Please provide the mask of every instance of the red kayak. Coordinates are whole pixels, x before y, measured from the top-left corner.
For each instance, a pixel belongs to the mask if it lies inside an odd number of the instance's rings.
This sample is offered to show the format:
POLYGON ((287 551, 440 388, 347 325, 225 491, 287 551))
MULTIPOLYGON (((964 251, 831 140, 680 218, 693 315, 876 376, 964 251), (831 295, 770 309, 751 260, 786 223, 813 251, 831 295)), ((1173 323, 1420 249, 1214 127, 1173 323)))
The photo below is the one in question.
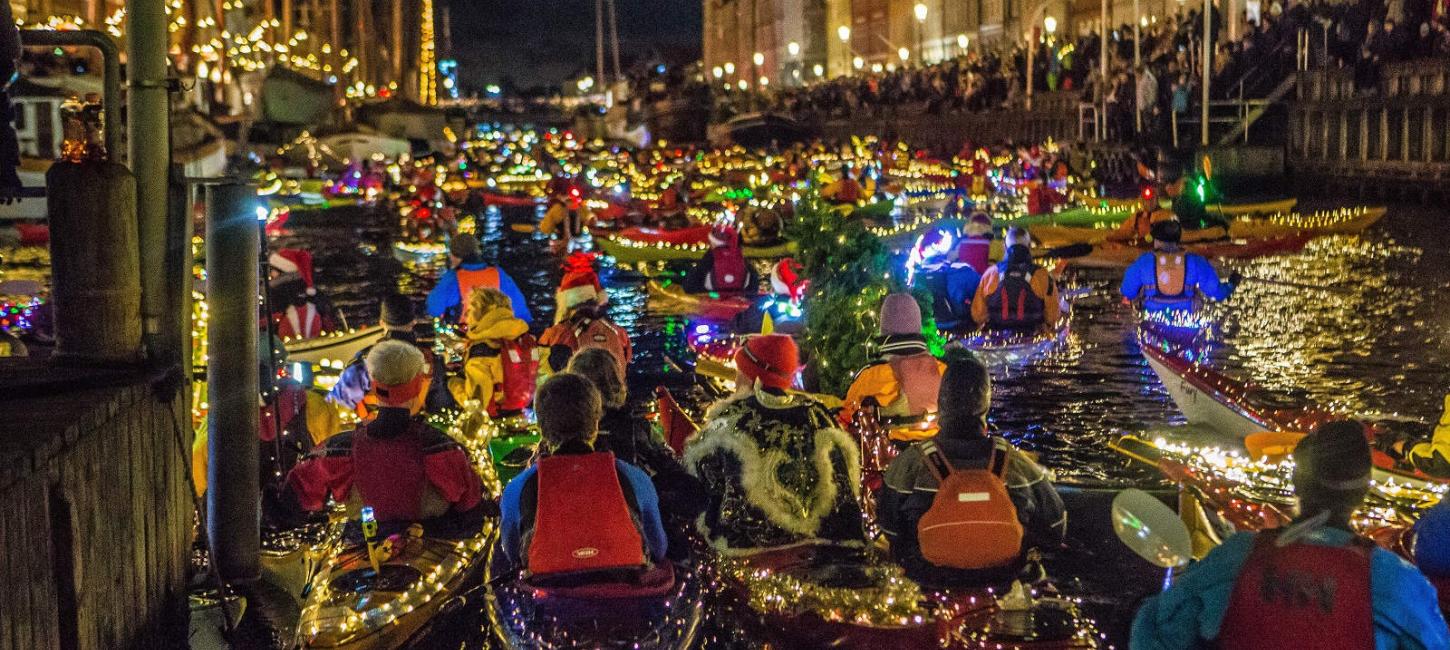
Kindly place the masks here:
POLYGON ((481 195, 485 204, 490 205, 504 207, 528 207, 537 205, 543 202, 541 198, 528 195, 507 194, 484 191, 481 195))
POLYGON ((630 227, 621 229, 617 234, 617 238, 643 243, 654 244, 666 244, 678 246, 704 246, 708 244, 708 238, 711 230, 710 226, 701 225, 678 229, 663 229, 643 227, 630 227))

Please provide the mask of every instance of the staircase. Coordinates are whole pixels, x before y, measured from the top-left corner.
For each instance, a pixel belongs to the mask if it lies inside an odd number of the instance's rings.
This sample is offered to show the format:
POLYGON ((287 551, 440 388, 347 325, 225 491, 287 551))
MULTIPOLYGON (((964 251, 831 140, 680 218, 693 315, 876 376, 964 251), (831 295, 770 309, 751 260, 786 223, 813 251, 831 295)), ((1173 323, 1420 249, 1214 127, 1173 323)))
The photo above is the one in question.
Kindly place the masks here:
POLYGON ((1279 103, 1297 85, 1298 75, 1290 74, 1272 91, 1263 100, 1254 102, 1252 108, 1245 114, 1243 118, 1230 132, 1219 139, 1216 144, 1220 146, 1228 145, 1246 134, 1249 128, 1257 121, 1271 108, 1279 103))

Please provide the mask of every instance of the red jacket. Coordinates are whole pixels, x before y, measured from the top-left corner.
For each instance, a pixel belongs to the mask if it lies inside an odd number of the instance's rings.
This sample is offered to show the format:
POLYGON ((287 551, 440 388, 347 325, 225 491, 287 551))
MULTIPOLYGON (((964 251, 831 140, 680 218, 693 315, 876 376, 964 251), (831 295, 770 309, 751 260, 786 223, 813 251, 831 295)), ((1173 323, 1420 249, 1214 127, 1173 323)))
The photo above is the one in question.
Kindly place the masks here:
POLYGON ((288 475, 287 483, 304 509, 315 511, 325 508, 329 496, 335 501, 355 501, 373 508, 378 521, 417 521, 446 514, 442 512, 430 512, 426 506, 430 490, 454 512, 465 512, 480 504, 482 488, 481 481, 463 448, 454 440, 415 417, 410 420, 402 432, 385 434, 385 426, 374 420, 354 431, 335 436, 316 449, 288 475))

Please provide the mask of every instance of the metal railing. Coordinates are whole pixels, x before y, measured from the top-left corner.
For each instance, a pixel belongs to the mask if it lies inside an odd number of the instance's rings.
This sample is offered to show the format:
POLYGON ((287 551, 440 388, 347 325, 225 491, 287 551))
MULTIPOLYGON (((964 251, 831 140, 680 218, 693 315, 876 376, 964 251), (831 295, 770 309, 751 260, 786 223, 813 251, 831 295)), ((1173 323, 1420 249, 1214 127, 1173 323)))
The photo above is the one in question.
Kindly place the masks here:
MULTIPOLYGON (((1272 102, 1260 99, 1238 99, 1234 100, 1215 100, 1209 102, 1209 118, 1210 130, 1215 123, 1232 127, 1243 124, 1242 141, 1247 145, 1249 138, 1249 128, 1246 122, 1251 113, 1260 108, 1269 106, 1272 102), (1215 111, 1215 109, 1232 109, 1231 112, 1222 110, 1215 111)), ((1176 149, 1179 145, 1180 123, 1198 125, 1200 120, 1195 113, 1185 113, 1183 117, 1175 111, 1171 116, 1171 122, 1173 145, 1176 149)))

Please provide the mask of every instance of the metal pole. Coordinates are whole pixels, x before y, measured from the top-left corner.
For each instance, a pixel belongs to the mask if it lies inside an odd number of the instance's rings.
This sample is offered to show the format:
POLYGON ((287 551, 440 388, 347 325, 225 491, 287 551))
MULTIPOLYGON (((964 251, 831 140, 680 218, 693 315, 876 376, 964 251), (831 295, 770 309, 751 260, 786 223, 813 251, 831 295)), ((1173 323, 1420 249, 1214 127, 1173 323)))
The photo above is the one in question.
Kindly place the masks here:
POLYGON ((1106 120, 1108 97, 1108 55, 1107 51, 1108 45, 1108 0, 1101 0, 1100 15, 1100 70, 1099 91, 1101 106, 1098 122, 1101 130, 1100 139, 1106 140, 1107 134, 1106 120))
POLYGON ((1211 15, 1212 5, 1212 0, 1204 0, 1203 7, 1203 30, 1201 96, 1201 132, 1200 145, 1206 147, 1209 143, 1209 117, 1210 87, 1212 70, 1211 65, 1212 47, 1211 28, 1212 19, 1211 15))
POLYGON ((1032 103, 1034 88, 1034 61, 1036 46, 1034 30, 1029 28, 1027 43, 1026 69, 1025 80, 1025 99, 1024 108, 1030 111, 1032 107, 1032 103))
POLYGON ((622 78, 620 62, 619 41, 617 25, 617 17, 615 0, 608 0, 609 26, 611 46, 612 48, 612 73, 616 81, 622 78))
POLYGON ((606 85, 604 57, 605 57, 604 36, 604 17, 603 0, 595 0, 596 26, 596 76, 597 82, 602 87, 606 85))
POLYGON ((208 210, 206 239, 209 305, 207 386, 210 409, 208 420, 208 462, 207 521, 212 560, 225 582, 246 582, 259 578, 260 508, 258 425, 259 367, 257 353, 257 311, 259 234, 254 211, 255 191, 252 187, 232 180, 208 187, 208 210))
POLYGON ((128 113, 130 153, 128 163, 136 179, 139 246, 144 255, 141 271, 143 341, 153 354, 161 334, 166 305, 165 270, 161 254, 166 248, 167 188, 170 157, 168 99, 168 34, 165 0, 129 0, 128 64, 129 76, 128 113))

